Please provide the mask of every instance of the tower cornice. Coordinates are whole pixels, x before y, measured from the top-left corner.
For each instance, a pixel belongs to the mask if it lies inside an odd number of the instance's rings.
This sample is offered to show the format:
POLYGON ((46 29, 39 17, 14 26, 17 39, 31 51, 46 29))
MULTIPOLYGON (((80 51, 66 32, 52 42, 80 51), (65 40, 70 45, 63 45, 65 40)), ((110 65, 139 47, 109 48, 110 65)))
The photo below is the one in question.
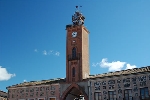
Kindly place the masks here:
POLYGON ((66 25, 66 30, 72 30, 77 28, 81 28, 81 27, 88 33, 90 33, 87 28, 83 25, 66 25))

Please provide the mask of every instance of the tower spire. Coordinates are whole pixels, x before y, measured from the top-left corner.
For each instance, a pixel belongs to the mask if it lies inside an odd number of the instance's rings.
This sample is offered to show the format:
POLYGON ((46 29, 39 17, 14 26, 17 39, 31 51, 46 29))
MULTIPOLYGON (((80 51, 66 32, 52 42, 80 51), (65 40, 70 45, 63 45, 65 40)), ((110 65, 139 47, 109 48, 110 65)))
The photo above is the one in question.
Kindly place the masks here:
POLYGON ((73 16, 72 14, 72 21, 73 25, 83 25, 84 24, 84 20, 85 18, 79 10, 79 7, 83 7, 81 6, 76 6, 76 10, 74 14, 73 16))

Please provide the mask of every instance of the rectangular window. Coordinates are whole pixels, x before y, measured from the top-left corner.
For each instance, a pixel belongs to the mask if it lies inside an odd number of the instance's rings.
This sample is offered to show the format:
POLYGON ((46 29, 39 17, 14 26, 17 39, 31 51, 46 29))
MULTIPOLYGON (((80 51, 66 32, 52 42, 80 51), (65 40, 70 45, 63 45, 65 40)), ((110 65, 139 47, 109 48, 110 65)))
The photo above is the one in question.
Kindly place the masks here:
POLYGON ((132 90, 131 89, 128 89, 124 90, 124 96, 125 100, 133 100, 132 94, 132 90))
POLYGON ((141 99, 145 99, 149 98, 149 94, 148 87, 144 87, 146 88, 141 88, 140 91, 140 95, 141 99))
POLYGON ((95 92, 94 95, 94 100, 102 100, 102 97, 101 92, 95 92))
POLYGON ((103 86, 103 89, 106 89, 106 86, 103 86))
POLYGON ((56 97, 50 97, 49 100, 56 100, 56 97))
POLYGON ((44 98, 40 98, 37 100, 46 100, 44 98))
POLYGON ((110 100, 117 100, 116 97, 116 92, 114 91, 108 91, 109 99, 110 100))

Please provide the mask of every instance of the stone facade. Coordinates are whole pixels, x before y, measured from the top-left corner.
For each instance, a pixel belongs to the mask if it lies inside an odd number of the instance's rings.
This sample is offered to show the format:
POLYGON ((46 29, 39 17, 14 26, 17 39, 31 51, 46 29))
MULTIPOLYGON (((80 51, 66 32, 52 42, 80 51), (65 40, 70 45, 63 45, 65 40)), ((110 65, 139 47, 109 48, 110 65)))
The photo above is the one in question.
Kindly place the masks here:
POLYGON ((88 80, 90 81, 91 99, 90 100, 140 100, 140 98, 144 98, 149 97, 150 93, 147 91, 150 91, 150 72, 141 72, 143 73, 138 73, 122 75, 109 76, 103 77, 99 77, 92 79, 88 80), (95 95, 99 95, 99 99, 97 99, 97 96, 95 95))
POLYGON ((59 82, 62 81, 63 81, 63 79, 61 80, 50 80, 38 81, 30 82, 26 82, 11 86, 12 87, 7 87, 8 91, 8 96, 9 100, 60 100, 60 86, 59 82))

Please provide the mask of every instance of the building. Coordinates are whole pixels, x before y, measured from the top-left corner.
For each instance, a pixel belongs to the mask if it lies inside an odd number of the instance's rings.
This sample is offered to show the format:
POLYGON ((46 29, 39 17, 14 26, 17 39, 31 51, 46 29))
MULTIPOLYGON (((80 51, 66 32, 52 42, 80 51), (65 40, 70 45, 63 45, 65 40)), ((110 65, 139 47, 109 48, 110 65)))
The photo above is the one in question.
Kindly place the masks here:
POLYGON ((149 96, 150 86, 150 66, 147 67, 139 68, 130 69, 121 71, 117 71, 112 73, 107 73, 94 76, 90 78, 89 83, 90 81, 90 88, 92 96, 90 100, 150 100, 149 96))
POLYGON ((85 18, 78 9, 77 9, 72 17, 72 24, 66 25, 67 36, 66 43, 66 77, 65 79, 57 78, 59 79, 46 80, 36 81, 26 82, 14 85, 7 87, 8 91, 8 99, 11 100, 150 100, 150 92, 149 94, 150 88, 150 66, 125 70, 120 71, 112 72, 96 75, 90 75, 89 72, 90 72, 89 65, 89 32, 85 26, 84 25, 84 20, 85 18))
POLYGON ((0 91, 0 100, 7 100, 7 96, 8 94, 6 92, 0 91))

